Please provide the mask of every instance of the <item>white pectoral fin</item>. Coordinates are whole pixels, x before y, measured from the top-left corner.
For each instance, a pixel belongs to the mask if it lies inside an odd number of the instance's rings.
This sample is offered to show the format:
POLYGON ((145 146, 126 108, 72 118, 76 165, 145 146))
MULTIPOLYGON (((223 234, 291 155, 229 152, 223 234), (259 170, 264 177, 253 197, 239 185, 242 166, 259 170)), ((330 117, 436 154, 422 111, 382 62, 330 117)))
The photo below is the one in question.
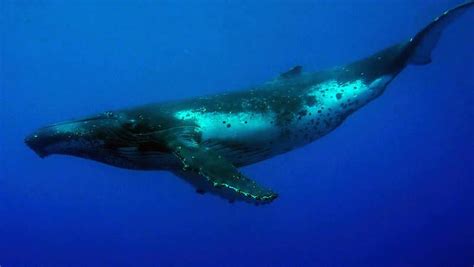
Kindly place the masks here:
POLYGON ((239 199, 248 202, 256 204, 264 204, 272 201, 278 196, 273 191, 259 185, 253 180, 248 178, 238 171, 236 167, 230 162, 212 150, 201 146, 195 146, 191 147, 177 143, 173 146, 174 154, 181 162, 183 166, 183 171, 192 173, 195 176, 191 176, 194 181, 189 181, 195 185, 201 186, 204 188, 197 188, 197 192, 201 193, 208 191, 221 196, 231 201, 239 199))

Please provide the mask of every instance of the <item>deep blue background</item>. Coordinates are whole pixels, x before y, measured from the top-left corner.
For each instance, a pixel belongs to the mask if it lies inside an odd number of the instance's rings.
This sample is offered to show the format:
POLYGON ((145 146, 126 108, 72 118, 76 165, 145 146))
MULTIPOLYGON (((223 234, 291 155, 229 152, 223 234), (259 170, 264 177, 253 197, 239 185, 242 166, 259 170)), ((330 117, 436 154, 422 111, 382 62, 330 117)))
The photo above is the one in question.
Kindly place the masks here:
POLYGON ((23 137, 38 127, 50 123, 103 111, 152 102, 212 93, 249 86, 272 78, 294 65, 301 64, 309 71, 346 63, 410 37, 444 10, 458 4, 459 0, 325 1, 240 1, 185 3, 149 1, 33 1, 0 1, 1 56, 0 61, 1 117, 0 146, 0 265, 27 264, 135 265, 254 266, 346 266, 363 265, 386 266, 471 266, 474 262, 474 44, 473 9, 447 30, 434 53, 432 65, 407 68, 391 85, 384 95, 352 116, 334 132, 306 147, 243 169, 245 173, 280 193, 280 198, 270 205, 257 207, 241 203, 231 205, 215 197, 197 195, 191 187, 168 173, 124 170, 81 159, 56 156, 41 160, 23 144, 23 137))

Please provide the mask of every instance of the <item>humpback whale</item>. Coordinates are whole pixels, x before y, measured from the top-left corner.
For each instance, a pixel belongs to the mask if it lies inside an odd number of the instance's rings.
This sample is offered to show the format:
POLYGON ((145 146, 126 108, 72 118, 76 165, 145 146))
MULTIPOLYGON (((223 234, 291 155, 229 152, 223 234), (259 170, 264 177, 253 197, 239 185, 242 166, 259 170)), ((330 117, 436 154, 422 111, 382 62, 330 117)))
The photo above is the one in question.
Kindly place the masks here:
POLYGON ((78 120, 71 120, 42 127, 25 138, 25 143, 41 157, 56 154, 70 155, 90 159, 118 167, 139 170, 163 170, 172 172, 194 186, 198 193, 211 193, 233 202, 237 200, 259 205, 272 202, 277 196, 276 192, 257 183, 240 172, 238 168, 265 160, 310 143, 329 133, 337 127, 351 114, 382 94, 390 82, 408 65, 425 65, 431 62, 431 55, 445 27, 474 5, 474 1, 470 0, 443 13, 411 38, 382 50, 368 57, 343 66, 315 72, 304 72, 302 66, 297 66, 262 84, 245 90, 176 101, 150 104, 133 108, 105 112, 78 120))

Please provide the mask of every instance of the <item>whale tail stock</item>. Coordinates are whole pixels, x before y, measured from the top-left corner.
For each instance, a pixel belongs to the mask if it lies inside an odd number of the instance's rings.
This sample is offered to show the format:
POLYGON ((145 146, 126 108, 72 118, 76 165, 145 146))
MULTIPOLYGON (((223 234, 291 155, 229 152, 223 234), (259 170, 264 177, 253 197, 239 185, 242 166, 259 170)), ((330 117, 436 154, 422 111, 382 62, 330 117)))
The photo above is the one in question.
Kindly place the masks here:
POLYGON ((446 11, 441 15, 434 19, 434 21, 429 24, 419 32, 405 44, 406 50, 408 57, 407 64, 420 65, 425 65, 431 63, 431 54, 433 50, 438 42, 445 27, 462 15, 466 11, 470 8, 474 7, 474 0, 470 0, 466 2, 446 11))

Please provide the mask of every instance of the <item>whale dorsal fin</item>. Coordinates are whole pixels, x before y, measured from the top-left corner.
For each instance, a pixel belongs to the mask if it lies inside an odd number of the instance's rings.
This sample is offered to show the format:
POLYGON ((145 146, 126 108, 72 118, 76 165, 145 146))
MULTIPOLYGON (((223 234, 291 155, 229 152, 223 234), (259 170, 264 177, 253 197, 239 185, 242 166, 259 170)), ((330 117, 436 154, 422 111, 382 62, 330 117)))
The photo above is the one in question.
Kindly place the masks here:
POLYGON ((231 202, 237 199, 256 204, 260 204, 269 203, 277 197, 277 194, 270 190, 259 185, 254 181, 241 174, 233 164, 209 148, 203 147, 199 145, 192 146, 176 143, 172 145, 173 153, 182 163, 184 172, 193 175, 189 182, 197 187, 198 192, 210 191, 227 199, 231 202))
POLYGON ((303 69, 302 66, 298 65, 293 67, 287 71, 280 74, 279 78, 285 78, 283 79, 291 78, 295 77, 301 74, 303 69))

